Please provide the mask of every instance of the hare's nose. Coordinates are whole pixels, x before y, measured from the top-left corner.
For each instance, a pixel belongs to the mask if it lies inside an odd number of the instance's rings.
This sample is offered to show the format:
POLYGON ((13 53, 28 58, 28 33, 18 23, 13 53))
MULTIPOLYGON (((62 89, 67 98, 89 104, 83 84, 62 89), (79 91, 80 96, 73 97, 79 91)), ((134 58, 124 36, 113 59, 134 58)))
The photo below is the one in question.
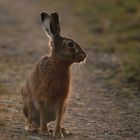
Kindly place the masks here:
POLYGON ((83 52, 81 54, 83 58, 86 58, 86 54, 87 53, 83 52))

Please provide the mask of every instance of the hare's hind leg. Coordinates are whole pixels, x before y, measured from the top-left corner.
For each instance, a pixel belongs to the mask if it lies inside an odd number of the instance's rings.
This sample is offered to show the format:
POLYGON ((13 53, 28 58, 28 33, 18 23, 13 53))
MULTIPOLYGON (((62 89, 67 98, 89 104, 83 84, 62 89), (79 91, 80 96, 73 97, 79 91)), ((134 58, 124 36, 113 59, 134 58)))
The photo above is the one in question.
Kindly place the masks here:
POLYGON ((46 115, 45 106, 44 102, 39 102, 39 107, 40 121, 40 133, 43 135, 49 135, 49 133, 46 121, 46 115))
POLYGON ((37 125, 33 122, 32 117, 33 105, 30 100, 28 96, 27 98, 26 96, 24 105, 23 110, 24 114, 27 120, 25 127, 25 130, 27 131, 34 132, 32 131, 37 131, 37 125))
POLYGON ((25 130, 28 131, 33 132, 37 132, 38 130, 38 129, 37 125, 33 122, 29 123, 27 120, 27 124, 25 126, 25 130))

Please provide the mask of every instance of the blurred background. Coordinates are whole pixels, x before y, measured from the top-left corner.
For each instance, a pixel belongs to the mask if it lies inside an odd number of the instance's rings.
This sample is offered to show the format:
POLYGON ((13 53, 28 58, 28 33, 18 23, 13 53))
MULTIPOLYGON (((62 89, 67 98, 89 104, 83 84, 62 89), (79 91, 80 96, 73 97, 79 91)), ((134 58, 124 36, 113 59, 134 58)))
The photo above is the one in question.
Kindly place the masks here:
POLYGON ((64 123, 65 126, 70 129, 71 135, 66 137, 66 139, 73 140, 73 139, 80 140, 92 139, 99 140, 136 140, 140 139, 140 0, 75 0, 23 0, 0 0, 0 135, 2 140, 16 140, 23 139, 40 140, 44 138, 36 134, 30 134, 24 131, 24 117, 22 113, 22 101, 20 93, 20 90, 31 70, 35 62, 42 56, 48 53, 49 49, 48 44, 48 39, 41 27, 40 18, 40 14, 43 10, 49 13, 57 11, 60 15, 61 31, 62 35, 73 39, 81 45, 86 51, 88 55, 86 63, 83 65, 74 64, 73 69, 72 91, 73 93, 70 99, 70 104, 66 113, 64 123))

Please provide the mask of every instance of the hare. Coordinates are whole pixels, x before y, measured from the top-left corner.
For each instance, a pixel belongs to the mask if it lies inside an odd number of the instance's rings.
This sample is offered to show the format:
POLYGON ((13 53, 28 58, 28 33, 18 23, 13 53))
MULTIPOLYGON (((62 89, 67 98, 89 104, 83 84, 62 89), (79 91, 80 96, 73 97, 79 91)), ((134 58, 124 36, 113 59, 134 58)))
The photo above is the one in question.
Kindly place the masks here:
POLYGON ((82 61, 86 58, 86 53, 76 42, 71 39, 61 36, 60 33, 59 17, 57 13, 51 13, 50 15, 42 11, 41 15, 41 19, 42 25, 45 31, 50 39, 50 54, 43 57, 37 61, 30 75, 27 80, 25 85, 22 89, 23 103, 24 103, 23 110, 25 116, 27 120, 27 124, 26 129, 30 131, 39 127, 40 127, 40 133, 44 135, 49 135, 49 131, 47 125, 49 123, 52 121, 56 121, 56 124, 54 134, 55 137, 63 137, 65 133, 68 133, 66 129, 61 126, 62 118, 66 108, 68 100, 69 95, 70 73, 70 65, 76 62, 78 63, 82 61))

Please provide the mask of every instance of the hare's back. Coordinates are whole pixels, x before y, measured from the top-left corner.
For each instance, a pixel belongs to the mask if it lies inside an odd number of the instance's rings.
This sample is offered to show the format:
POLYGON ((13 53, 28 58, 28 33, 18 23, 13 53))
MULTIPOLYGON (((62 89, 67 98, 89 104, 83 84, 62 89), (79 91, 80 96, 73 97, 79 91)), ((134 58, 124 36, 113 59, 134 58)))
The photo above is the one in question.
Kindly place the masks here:
POLYGON ((30 88, 32 94, 37 95, 38 93, 40 97, 42 93, 43 95, 46 91, 51 80, 53 75, 52 74, 52 67, 50 61, 49 63, 49 59, 48 56, 45 56, 43 57, 37 61, 34 67, 30 77, 28 81, 28 84, 30 88))

